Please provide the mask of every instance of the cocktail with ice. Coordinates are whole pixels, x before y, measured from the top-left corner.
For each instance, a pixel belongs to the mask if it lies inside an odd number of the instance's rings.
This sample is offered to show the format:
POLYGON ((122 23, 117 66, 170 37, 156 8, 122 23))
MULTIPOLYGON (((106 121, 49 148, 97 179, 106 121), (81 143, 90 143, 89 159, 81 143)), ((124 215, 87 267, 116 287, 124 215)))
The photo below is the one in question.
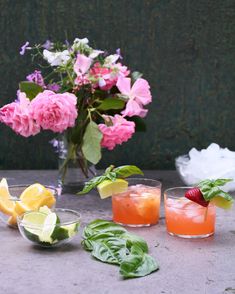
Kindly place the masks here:
POLYGON ((128 181, 128 187, 125 192, 119 193, 112 195, 112 203, 113 221, 120 224, 137 227, 145 226, 149 226, 158 223, 159 219, 160 208, 161 194, 161 184, 159 181, 147 179, 143 179, 139 178, 133 179, 129 178, 128 181))
POLYGON ((212 203, 205 207, 188 199, 184 197, 185 193, 189 190, 189 187, 180 187, 176 188, 167 189, 164 194, 165 206, 165 214, 167 230, 169 234, 178 236, 186 238, 200 238, 207 237, 213 234, 215 229, 215 225, 216 211, 215 205, 212 203))

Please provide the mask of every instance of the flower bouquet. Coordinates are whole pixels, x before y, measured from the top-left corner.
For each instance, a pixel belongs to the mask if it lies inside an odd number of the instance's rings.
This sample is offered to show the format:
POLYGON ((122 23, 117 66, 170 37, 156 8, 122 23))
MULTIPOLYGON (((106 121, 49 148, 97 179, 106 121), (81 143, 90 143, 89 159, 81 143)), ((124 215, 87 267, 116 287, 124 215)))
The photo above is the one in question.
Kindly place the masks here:
POLYGON ((139 72, 132 72, 121 62, 122 58, 119 48, 114 55, 108 55, 105 51, 94 49, 88 45, 88 38, 80 39, 76 38, 73 43, 66 42, 64 43, 47 41, 43 44, 38 44, 31 47, 27 41, 21 48, 20 54, 24 55, 26 51, 30 51, 33 61, 38 60, 38 69, 26 76, 26 81, 20 82, 16 100, 0 108, 0 121, 8 126, 18 134, 25 137, 33 136, 46 129, 63 136, 52 141, 58 152, 61 160, 60 169, 60 176, 61 182, 65 181, 66 173, 71 162, 80 168, 85 178, 95 175, 89 163, 96 164, 100 161, 102 147, 112 151, 118 145, 130 139, 139 126, 143 126, 142 118, 146 116, 148 110, 143 107, 152 101, 149 84, 139 72))

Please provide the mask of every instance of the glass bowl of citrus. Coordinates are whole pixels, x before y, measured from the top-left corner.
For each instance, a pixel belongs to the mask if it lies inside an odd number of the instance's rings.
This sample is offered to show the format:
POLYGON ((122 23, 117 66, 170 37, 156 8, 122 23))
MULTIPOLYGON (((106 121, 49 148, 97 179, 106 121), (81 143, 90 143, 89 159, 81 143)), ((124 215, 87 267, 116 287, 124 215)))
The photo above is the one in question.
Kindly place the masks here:
POLYGON ((45 206, 36 211, 28 211, 17 217, 18 226, 21 234, 25 239, 36 245, 49 248, 53 247, 57 247, 70 241, 76 236, 79 231, 80 226, 81 222, 81 217, 80 213, 74 210, 60 208, 56 208, 51 210, 46 206, 45 206))
POLYGON ((41 185, 42 184, 37 183, 30 185, 18 185, 8 186, 7 180, 4 177, 0 182, 0 219, 5 223, 12 227, 17 227, 17 216, 21 215, 26 212, 36 210, 43 206, 47 206, 48 208, 52 208, 55 206, 57 195, 57 191, 55 188, 41 185))

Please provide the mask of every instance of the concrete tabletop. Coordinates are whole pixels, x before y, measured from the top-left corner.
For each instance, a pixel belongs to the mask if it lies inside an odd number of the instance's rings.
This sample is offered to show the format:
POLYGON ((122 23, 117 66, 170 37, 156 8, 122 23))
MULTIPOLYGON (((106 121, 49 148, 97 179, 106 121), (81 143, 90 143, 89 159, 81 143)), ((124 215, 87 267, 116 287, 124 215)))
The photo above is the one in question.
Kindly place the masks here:
MULTIPOLYGON (((142 237, 148 242, 150 253, 160 263, 160 270, 148 276, 136 279, 122 280, 119 275, 117 267, 94 260, 89 253, 83 250, 80 244, 81 234, 66 246, 56 249, 41 249, 33 246, 24 240, 16 229, 12 229, 0 222, 0 294, 25 294, 40 293, 47 294, 51 293, 58 294, 80 294, 137 293, 146 294, 150 293, 183 294, 192 294, 196 293, 203 294, 230 294, 235 293, 235 207, 230 211, 217 210, 216 232, 214 236, 205 239, 189 240, 171 236, 166 233, 163 206, 161 206, 161 218, 159 224, 148 228, 128 229, 142 237)), ((83 217, 83 227, 89 222, 97 218, 111 219, 111 199, 101 200, 95 193, 84 196, 78 196, 66 194, 61 196, 57 202, 57 207, 76 209, 80 211, 83 217)), ((7 177, 10 184, 29 184, 38 181, 43 184, 56 184, 57 171, 0 171, 0 177, 7 177)), ((160 179, 163 184, 163 189, 170 187, 183 185, 175 171, 146 171, 145 176, 154 179, 160 179)))

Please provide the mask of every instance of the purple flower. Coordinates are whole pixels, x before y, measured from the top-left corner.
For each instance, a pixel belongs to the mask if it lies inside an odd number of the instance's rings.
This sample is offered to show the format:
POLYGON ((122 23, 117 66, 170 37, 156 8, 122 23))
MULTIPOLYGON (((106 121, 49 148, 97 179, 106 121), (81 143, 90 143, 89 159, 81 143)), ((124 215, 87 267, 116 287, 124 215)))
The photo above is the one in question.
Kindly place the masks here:
POLYGON ((59 85, 55 83, 51 83, 53 84, 48 84, 47 87, 47 89, 57 93, 58 91, 59 93, 60 87, 61 89, 60 85, 59 85))
POLYGON ((124 58, 122 57, 120 48, 119 48, 116 50, 116 54, 119 55, 119 58, 122 59, 124 58))
POLYGON ((27 45, 29 45, 29 44, 28 40, 21 48, 20 53, 20 55, 24 55, 26 50, 28 50, 33 49, 27 45))
POLYGON ((31 82, 33 82, 37 84, 42 87, 46 87, 45 86, 44 80, 42 76, 41 71, 37 70, 34 71, 34 72, 28 75, 27 75, 26 79, 31 82))
POLYGON ((50 40, 46 40, 46 41, 42 46, 44 49, 49 50, 53 48, 53 44, 50 40))

